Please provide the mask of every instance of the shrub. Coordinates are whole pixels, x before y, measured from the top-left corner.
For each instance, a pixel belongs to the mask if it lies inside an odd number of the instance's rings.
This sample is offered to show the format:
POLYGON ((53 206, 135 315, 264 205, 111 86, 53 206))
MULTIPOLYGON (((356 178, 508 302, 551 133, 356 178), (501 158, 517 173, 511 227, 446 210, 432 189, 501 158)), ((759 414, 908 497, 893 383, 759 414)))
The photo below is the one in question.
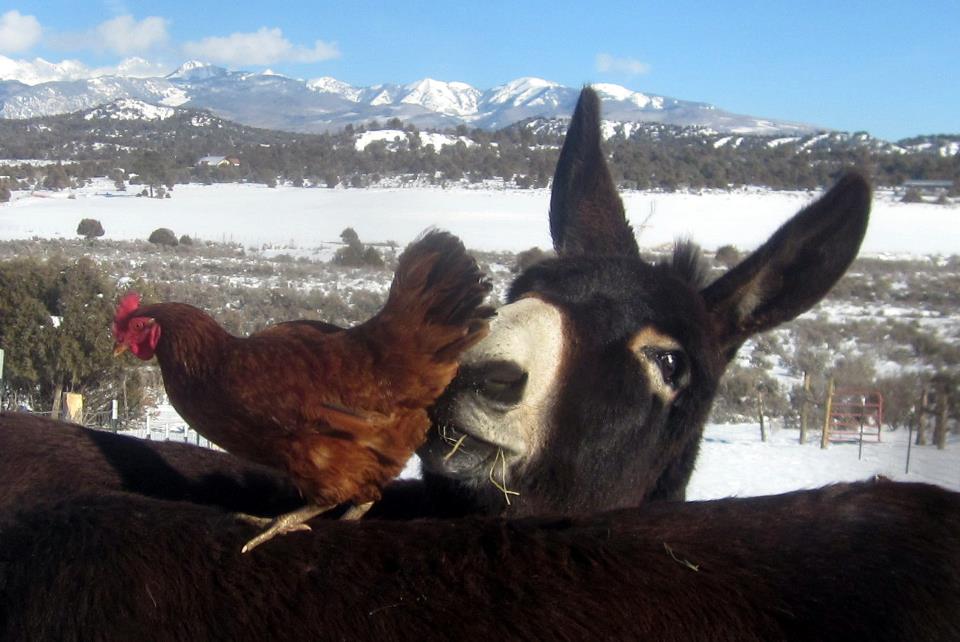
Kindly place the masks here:
POLYGON ((340 237, 343 243, 350 245, 360 243, 359 237, 356 231, 352 227, 348 227, 341 232, 340 237))
POLYGON ((790 412, 789 400, 776 381, 765 370, 754 368, 745 368, 736 363, 732 363, 719 383, 717 395, 711 414, 711 421, 753 421, 758 415, 758 391, 763 390, 764 406, 764 414, 769 417, 782 416, 790 412))
POLYGON ((342 230, 340 238, 347 245, 337 250, 333 259, 333 264, 349 267, 384 267, 384 260, 380 253, 370 245, 365 248, 354 228, 349 227, 342 230))
POLYGON ((376 249, 371 246, 367 246, 364 250, 362 258, 363 265, 374 267, 384 267, 384 261, 380 253, 376 249))
POLYGON ((901 202, 908 203, 921 203, 925 201, 922 196, 918 190, 914 188, 908 188, 901 199, 901 202))
POLYGON ((524 272, 529 266, 556 255, 552 252, 542 250, 538 247, 533 247, 517 254, 515 262, 510 271, 516 273, 524 272))
POLYGON ((741 256, 739 251, 733 245, 724 245, 717 249, 715 256, 716 262, 728 268, 732 268, 739 263, 741 256))
POLYGON ((191 237, 187 235, 182 235, 179 239, 179 243, 180 245, 191 246, 193 245, 193 241, 191 237))
POLYGON ((148 239, 149 242, 157 245, 174 246, 178 245, 178 240, 174 232, 167 228, 158 228, 151 233, 148 239))
POLYGON ((105 232, 103 226, 97 219, 85 218, 79 222, 76 232, 77 234, 85 237, 86 239, 91 240, 97 237, 103 236, 105 232))

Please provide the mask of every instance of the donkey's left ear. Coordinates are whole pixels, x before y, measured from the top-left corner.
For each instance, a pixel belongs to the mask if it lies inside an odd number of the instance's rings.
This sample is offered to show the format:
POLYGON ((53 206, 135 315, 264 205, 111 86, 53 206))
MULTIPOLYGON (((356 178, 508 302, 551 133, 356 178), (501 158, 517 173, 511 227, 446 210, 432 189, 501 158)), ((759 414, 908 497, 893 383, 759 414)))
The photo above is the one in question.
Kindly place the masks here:
POLYGON ((797 214, 772 235, 770 239, 741 263, 703 290, 702 294, 723 351, 728 360, 748 337, 796 317, 815 305, 843 275, 858 252, 867 227, 871 197, 870 186, 861 175, 851 172, 842 177, 825 195, 797 214))
POLYGON ((582 90, 559 156, 552 186, 549 218, 551 234, 556 252, 562 256, 593 255, 613 255, 639 257, 639 252, 632 228, 626 218, 624 207, 609 171, 603 150, 600 117, 600 99, 594 90, 587 87, 582 90))

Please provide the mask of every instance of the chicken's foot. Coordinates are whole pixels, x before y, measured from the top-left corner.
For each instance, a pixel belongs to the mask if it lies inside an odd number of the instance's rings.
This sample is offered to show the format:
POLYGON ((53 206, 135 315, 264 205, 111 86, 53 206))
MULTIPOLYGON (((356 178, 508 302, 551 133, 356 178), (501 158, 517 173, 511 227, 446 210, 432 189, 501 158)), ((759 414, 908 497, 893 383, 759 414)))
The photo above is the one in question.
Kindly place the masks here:
POLYGON ((337 505, 323 506, 309 504, 299 509, 285 514, 272 519, 240 514, 238 518, 249 523, 266 528, 259 534, 247 542, 242 549, 240 553, 246 553, 263 543, 278 535, 296 531, 311 530, 306 521, 335 507, 337 505))

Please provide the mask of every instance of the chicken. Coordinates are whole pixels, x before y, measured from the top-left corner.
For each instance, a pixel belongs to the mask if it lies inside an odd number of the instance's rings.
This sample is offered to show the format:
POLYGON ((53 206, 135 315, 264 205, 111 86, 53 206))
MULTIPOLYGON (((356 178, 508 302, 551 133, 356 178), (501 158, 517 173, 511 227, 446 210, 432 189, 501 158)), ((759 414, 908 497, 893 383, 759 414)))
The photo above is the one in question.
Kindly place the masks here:
POLYGON ((180 302, 141 306, 140 295, 131 291, 120 300, 113 323, 116 354, 128 350, 139 359, 157 358, 169 399, 183 418, 198 432, 235 455, 285 471, 308 502, 305 507, 272 520, 261 518, 251 520, 268 528, 245 545, 245 552, 280 533, 310 528, 305 521, 344 502, 352 502, 351 517, 380 498, 382 487, 397 476, 426 435, 430 423, 426 411, 456 374, 459 355, 486 335, 490 310, 481 304, 492 287, 457 237, 442 231, 428 231, 402 253, 384 308, 366 322, 345 330, 320 321, 294 321, 277 324, 244 338, 232 336, 202 310, 180 302))

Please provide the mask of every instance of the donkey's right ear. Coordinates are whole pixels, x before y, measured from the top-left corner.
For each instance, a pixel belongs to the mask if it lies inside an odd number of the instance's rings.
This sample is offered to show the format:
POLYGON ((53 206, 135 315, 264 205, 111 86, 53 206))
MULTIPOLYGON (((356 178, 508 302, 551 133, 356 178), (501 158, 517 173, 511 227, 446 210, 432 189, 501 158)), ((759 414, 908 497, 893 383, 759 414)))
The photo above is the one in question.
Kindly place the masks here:
POLYGON ((623 204, 610 174, 601 144, 602 140, 600 124, 600 98, 591 88, 585 87, 581 92, 559 157, 552 186, 549 222, 555 249, 560 256, 588 255, 614 255, 640 257, 632 228, 627 221, 623 204))
POLYGON ((826 294, 845 272, 857 254, 867 227, 871 198, 870 186, 861 175, 851 172, 842 177, 826 194, 790 219, 763 245, 738 265, 704 289, 702 293, 722 350, 728 360, 748 337, 796 317, 815 305, 826 294))

